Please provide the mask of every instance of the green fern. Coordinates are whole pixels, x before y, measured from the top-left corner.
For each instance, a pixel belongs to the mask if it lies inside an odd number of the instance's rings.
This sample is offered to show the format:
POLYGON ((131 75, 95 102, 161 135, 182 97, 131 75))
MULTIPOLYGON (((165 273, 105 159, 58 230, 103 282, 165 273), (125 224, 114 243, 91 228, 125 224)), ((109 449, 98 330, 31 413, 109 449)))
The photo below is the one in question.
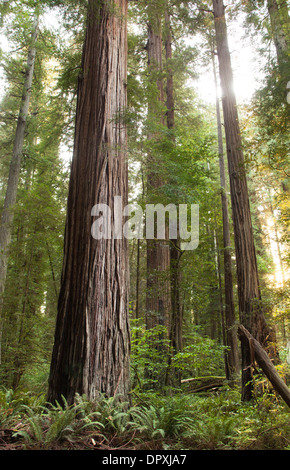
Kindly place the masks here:
POLYGON ((76 418, 77 410, 78 406, 72 405, 70 407, 64 397, 62 397, 64 405, 63 408, 57 401, 55 406, 49 411, 48 417, 51 424, 50 425, 45 437, 45 443, 51 443, 65 438, 69 438, 69 435, 74 432, 74 422, 76 418))
POLYGON ((96 404, 96 410, 99 414, 100 419, 103 426, 106 432, 109 433, 113 432, 121 435, 125 433, 128 427, 129 422, 130 418, 130 408, 128 403, 121 400, 119 396, 113 397, 109 397, 101 396, 99 400, 95 402, 96 404))
POLYGON ((21 392, 1 387, 0 392, 0 424, 2 428, 8 427, 13 428, 14 424, 20 419, 24 406, 30 406, 31 408, 35 408, 39 406, 43 403, 43 396, 37 397, 33 396, 30 392, 21 392))
POLYGON ((192 426, 193 418, 189 409, 180 401, 172 399, 168 401, 168 399, 163 401, 162 407, 157 403, 154 405, 140 407, 131 411, 132 419, 130 423, 131 427, 136 430, 141 434, 144 434, 147 438, 166 437, 180 436, 185 430, 192 426))
POLYGON ((158 414, 156 410, 153 406, 148 407, 143 407, 136 409, 131 412, 132 420, 130 423, 131 428, 137 430, 141 434, 145 436, 150 439, 161 437, 165 437, 165 430, 159 427, 160 421, 158 414))
POLYGON ((27 405, 23 405, 22 408, 26 412, 28 416, 27 421, 27 429, 25 429, 18 431, 13 434, 13 437, 18 437, 23 438, 25 442, 31 444, 35 442, 43 442, 44 440, 43 422, 43 418, 42 414, 39 414, 34 410, 27 405))
POLYGON ((196 421, 193 427, 186 433, 186 437, 190 437, 198 441, 199 445, 206 449, 226 449, 230 443, 233 444, 236 436, 237 435, 236 430, 237 421, 236 417, 222 416, 220 413, 215 416, 208 416, 204 418, 201 417, 199 421, 196 421))
POLYGON ((46 448, 53 443, 65 440, 73 442, 78 440, 78 436, 82 433, 89 430, 96 432, 102 428, 104 425, 95 419, 101 415, 94 410, 86 414, 84 408, 90 406, 82 400, 75 404, 69 405, 64 397, 62 397, 63 402, 63 406, 58 402, 54 405, 49 405, 48 407, 42 406, 34 409, 24 405, 23 409, 28 417, 26 421, 26 428, 15 433, 15 437, 21 437, 27 444, 40 444, 46 448))

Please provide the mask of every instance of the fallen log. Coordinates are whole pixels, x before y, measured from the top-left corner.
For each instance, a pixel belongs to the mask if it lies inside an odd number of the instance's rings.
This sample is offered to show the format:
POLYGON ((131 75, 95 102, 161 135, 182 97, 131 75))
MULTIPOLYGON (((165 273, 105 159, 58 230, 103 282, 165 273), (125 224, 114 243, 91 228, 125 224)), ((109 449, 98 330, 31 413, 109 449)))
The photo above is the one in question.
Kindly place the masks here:
POLYGON ((249 345, 251 352, 251 356, 253 356, 257 363, 263 371, 266 376, 271 383, 273 387, 290 408, 290 390, 280 376, 277 371, 266 352, 260 344, 249 332, 242 324, 238 328, 238 334, 241 341, 249 345))
POLYGON ((200 392, 220 387, 222 387, 227 381, 226 377, 214 376, 207 376, 205 377, 201 377, 185 379, 181 381, 182 388, 187 392, 194 393, 200 392))

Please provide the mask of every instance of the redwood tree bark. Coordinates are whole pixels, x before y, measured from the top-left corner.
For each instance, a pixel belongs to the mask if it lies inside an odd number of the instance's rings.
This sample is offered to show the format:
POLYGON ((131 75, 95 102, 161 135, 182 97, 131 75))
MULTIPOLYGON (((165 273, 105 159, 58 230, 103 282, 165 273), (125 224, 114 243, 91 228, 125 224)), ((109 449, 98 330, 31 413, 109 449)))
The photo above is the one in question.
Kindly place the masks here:
MULTIPOLYGON (((223 0, 213 0, 213 8, 215 24, 217 49, 221 84, 223 109, 229 171, 235 243, 240 321, 265 348, 271 335, 261 308, 261 301, 257 263, 254 241, 247 184, 247 180, 243 154, 239 122, 236 100, 233 87, 233 76, 228 42, 226 21, 223 0)), ((250 351, 247 345, 242 344, 242 399, 249 400, 252 396, 251 378, 249 366, 251 362, 250 351)))
MULTIPOLYGON (((232 263, 231 253, 232 249, 231 244, 228 202, 226 177, 224 157, 223 138, 220 103, 217 91, 216 92, 216 107, 218 138, 219 158, 221 193, 223 227, 223 243, 224 265, 224 278, 225 300, 225 335, 226 345, 230 347, 226 354, 229 374, 231 378, 239 369, 239 365, 237 333, 234 302, 233 286, 232 263)), ((212 58, 213 63, 214 77, 216 89, 217 90, 217 75, 214 54, 212 58)))
POLYGON ((114 239, 112 232, 111 239, 94 239, 91 233, 92 220, 91 211, 96 204, 106 204, 112 211, 113 224, 117 215, 113 211, 114 197, 121 196, 125 207, 128 199, 128 178, 126 158, 126 127, 122 117, 126 107, 127 47, 127 0, 88 0, 87 26, 82 61, 82 75, 79 80, 78 99, 76 114, 74 153, 72 165, 68 201, 62 278, 49 382, 48 401, 61 400, 61 394, 71 403, 76 393, 85 394, 90 399, 96 399, 100 393, 106 396, 120 396, 127 400, 129 389, 129 360, 130 340, 128 310, 128 247, 126 238, 114 239))

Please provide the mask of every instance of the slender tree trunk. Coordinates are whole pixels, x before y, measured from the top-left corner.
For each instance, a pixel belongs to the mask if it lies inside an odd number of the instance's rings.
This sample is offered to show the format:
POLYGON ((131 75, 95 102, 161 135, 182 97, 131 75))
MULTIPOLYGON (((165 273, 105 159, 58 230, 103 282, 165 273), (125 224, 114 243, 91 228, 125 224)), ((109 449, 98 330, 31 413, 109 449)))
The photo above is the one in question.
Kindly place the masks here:
POLYGON ((278 62, 280 68, 284 68, 283 65, 287 64, 288 60, 287 56, 287 52, 289 48, 289 37, 287 45, 287 36, 285 32, 289 27, 289 18, 287 8, 287 6, 282 8, 278 4, 277 0, 267 0, 267 6, 269 14, 272 33, 273 41, 275 45, 277 58, 278 62), (285 30, 283 27, 283 19, 285 24, 285 30), (286 15, 285 13, 285 9, 286 7, 286 15))
MULTIPOLYGON (((128 245, 125 237, 116 238, 109 228, 106 237, 97 239, 91 235, 92 219, 92 208, 97 204, 104 204, 112 210, 112 222, 116 222, 117 215, 113 209, 115 196, 122 197, 124 207, 128 203, 128 174, 126 158, 126 128, 122 117, 126 107, 127 49, 127 0, 89 0, 86 36, 83 50, 82 73, 79 83, 75 131, 75 140, 68 200, 63 267, 54 345, 49 382, 48 401, 61 400, 62 394, 71 404, 76 393, 85 394, 90 399, 95 399, 101 394, 110 397, 117 395, 127 401, 129 389, 129 357, 130 345, 128 299, 129 292, 128 245)), ((107 225, 103 221, 103 231, 107 225)))
POLYGON ((0 364, 1 362, 1 354, 2 318, 3 298, 7 273, 9 252, 9 246, 11 241, 12 231, 12 227, 14 216, 14 207, 16 202, 19 179, 26 128, 31 94, 36 54, 36 46, 39 30, 39 18, 36 14, 31 37, 31 42, 28 53, 26 70, 20 109, 18 119, 14 141, 13 153, 10 165, 8 181, 3 209, 1 218, 0 229, 0 364))
POLYGON ((285 272, 282 254, 281 249, 281 243, 279 237, 277 223, 272 201, 272 197, 270 189, 268 192, 269 198, 269 207, 273 222, 274 228, 275 237, 275 241, 277 246, 277 253, 279 262, 279 266, 281 275, 281 286, 284 291, 285 287, 285 272))
POLYGON ((220 306, 219 297, 218 274, 218 247, 215 227, 214 229, 209 222, 207 225, 207 230, 208 238, 210 242, 209 259, 215 261, 210 268, 209 266, 210 278, 209 285, 211 290, 210 299, 210 310, 211 312, 208 324, 209 333, 208 333, 211 339, 219 341, 220 337, 220 306))
POLYGON ((220 104, 218 93, 217 78, 216 68, 214 54, 213 54, 212 58, 215 84, 216 88, 216 109, 218 136, 219 158, 220 177, 221 189, 222 215, 223 220, 224 268, 225 300, 225 330, 226 345, 230 348, 227 354, 229 373, 232 377, 239 369, 238 345, 237 338, 237 333, 235 313, 232 268, 230 228, 228 204, 226 177, 224 158, 223 137, 220 104))
MULTIPOLYGON (((215 216, 215 229, 214 233, 216 253, 216 271, 218 283, 219 294, 220 312, 221 324, 223 343, 226 347, 228 344, 226 330, 225 317, 225 313, 223 297, 222 281, 221 270, 221 261, 219 243, 219 239, 217 226, 216 219, 216 214, 215 216)), ((230 351, 225 350, 224 353, 225 372, 227 380, 231 380, 231 376, 229 364, 229 355, 230 351)))
MULTIPOLYGON (((183 348, 183 311, 181 303, 180 294, 181 283, 182 275, 180 266, 182 253, 180 247, 179 227, 177 227, 177 239, 171 240, 170 251, 171 292, 172 312, 170 335, 170 339, 173 355, 181 352, 183 348)), ((165 13, 165 52, 167 73, 166 84, 166 89, 167 127, 169 131, 169 138, 170 136, 175 147, 175 136, 174 132, 175 126, 175 112, 174 89, 174 82, 172 66, 171 62, 172 58, 172 40, 171 17, 169 11, 168 4, 165 13)), ((168 385, 172 379, 178 387, 181 383, 181 372, 177 371, 170 375, 170 370, 171 360, 170 358, 167 379, 168 385)))
POLYGON ((33 302, 29 302, 29 295, 32 291, 31 283, 32 285, 32 273, 31 275, 34 251, 35 247, 33 243, 30 249, 30 253, 29 258, 27 261, 27 271, 25 277, 25 283, 23 291, 23 296, 21 304, 21 315, 18 316, 16 326, 15 324, 16 329, 15 348, 13 364, 12 387, 14 390, 18 388, 21 378, 23 375, 27 366, 25 358, 28 354, 27 347, 25 347, 25 341, 28 334, 27 332, 30 313, 29 310, 33 309, 34 313, 36 309, 32 306, 33 302))
POLYGON ((282 27, 284 31, 285 36, 288 50, 289 52, 290 38, 290 24, 289 7, 287 1, 288 0, 276 0, 278 5, 279 10, 280 22, 282 27))
MULTIPOLYGON (((168 240, 147 240, 147 284, 146 307, 146 321, 148 330, 159 324, 165 326, 168 333, 170 326, 171 303, 170 290, 170 252, 168 240)), ((149 117, 153 123, 165 124, 164 114, 161 109, 164 103, 164 93, 163 80, 161 76, 162 68, 162 30, 160 18, 157 18, 153 23, 153 19, 148 25, 148 63, 151 80, 154 90, 154 96, 149 106, 149 117)), ((157 170, 157 163, 155 160, 155 155, 150 155, 148 162, 149 169, 148 182, 148 193, 157 191, 163 186, 164 182, 157 170), (151 163, 154 169, 150 171, 151 163)), ((153 141, 156 139, 156 135, 153 131, 148 137, 153 141)))
MULTIPOLYGON (((222 94, 222 98, 227 150, 232 206, 232 212, 234 228, 236 260, 240 318, 241 322, 265 348, 271 336, 262 311, 256 255, 254 242, 250 208, 246 175, 236 100, 233 88, 233 76, 227 34, 227 29, 225 17, 225 8, 222 0, 213 0, 213 6, 216 34, 216 38, 222 94)), ((248 400, 252 398, 252 387, 249 366, 251 362, 250 351, 248 345, 242 342, 242 400, 248 400)))
MULTIPOLYGON (((177 239, 171 240, 170 251, 171 279, 172 316, 170 334, 171 343, 174 353, 177 353, 181 351, 183 346, 182 333, 182 323, 183 325, 182 311, 180 301, 180 286, 181 280, 180 263, 181 257, 180 242, 179 235, 177 239)), ((174 85, 173 72, 171 63, 172 57, 172 40, 171 19, 168 7, 165 12, 165 52, 167 72, 166 85, 166 97, 167 119, 167 124, 168 130, 173 133, 171 136, 173 145, 175 145, 175 138, 174 134, 175 122, 175 118, 174 85)), ((182 379, 179 376, 179 381, 182 379)))
POLYGON ((139 319, 140 315, 139 309, 140 301, 140 250, 140 241, 138 238, 137 243, 137 254, 136 273, 136 299, 135 314, 135 318, 138 319, 139 319))
MULTIPOLYGON (((172 65, 171 63, 172 57, 172 40, 171 19, 168 8, 165 13, 165 50, 167 71, 166 88, 166 96, 167 118, 167 126, 169 130, 173 130, 175 126, 175 112, 174 107, 175 109, 174 96, 174 85, 172 65)), ((174 139, 174 135, 172 138, 174 139)))

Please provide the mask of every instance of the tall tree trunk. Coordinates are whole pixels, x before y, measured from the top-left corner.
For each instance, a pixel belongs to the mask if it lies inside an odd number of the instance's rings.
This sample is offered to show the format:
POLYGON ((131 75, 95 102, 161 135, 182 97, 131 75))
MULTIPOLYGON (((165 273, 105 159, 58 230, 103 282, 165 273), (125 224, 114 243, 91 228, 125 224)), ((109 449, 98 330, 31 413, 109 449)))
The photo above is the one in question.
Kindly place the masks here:
POLYGON ((140 304, 140 254, 141 250, 140 245, 140 241, 138 238, 137 243, 137 253, 136 272, 136 297, 135 314, 135 318, 138 319, 140 318, 139 306, 140 304))
POLYGON ((21 301, 21 314, 16 317, 17 322, 15 326, 16 333, 13 363, 12 386, 14 390, 18 388, 21 378, 24 373, 27 366, 25 357, 29 354, 25 345, 27 332, 30 313, 28 311, 32 309, 35 313, 34 303, 29 300, 29 293, 31 296, 32 286, 31 288, 32 267, 34 251, 35 247, 33 242, 30 251, 29 258, 27 261, 27 268, 25 278, 25 283, 23 286, 23 297, 21 301))
POLYGON ((12 231, 12 227, 14 216, 14 208, 17 197, 17 192, 21 167, 23 148, 27 123, 33 78, 36 54, 36 44, 39 32, 39 18, 36 14, 34 21, 33 30, 31 36, 31 42, 28 53, 27 62, 20 109, 19 113, 14 142, 12 158, 10 164, 9 174, 3 210, 2 213, 0 227, 0 364, 1 362, 1 354, 2 318, 3 298, 7 273, 9 250, 9 246, 11 241, 12 231))
POLYGON ((113 208, 115 196, 121 196, 125 207, 128 199, 128 172, 126 158, 126 127, 122 117, 126 107, 127 51, 127 0, 88 0, 87 26, 82 61, 82 75, 79 80, 78 99, 76 115, 74 154, 72 163, 67 212, 63 267, 54 345, 49 382, 48 401, 61 400, 61 394, 71 403, 76 393, 85 394, 90 399, 95 399, 101 394, 110 397, 117 395, 128 400, 129 384, 129 359, 130 343, 128 301, 129 292, 128 243, 124 236, 115 238, 112 230, 108 230, 107 237, 98 239, 91 235, 92 217, 92 208, 97 204, 104 204, 111 209, 113 223, 118 215, 113 208))
MULTIPOLYGON (((175 126, 175 112, 174 107, 175 109, 174 96, 174 85, 172 65, 171 63, 172 57, 172 41, 171 18, 168 9, 165 12, 165 51, 167 72, 166 85, 166 96, 167 118, 167 126, 169 130, 173 130, 175 126)), ((172 136, 174 142, 174 136, 172 136)))
POLYGON ((231 378, 239 369, 239 364, 237 335, 234 300, 232 268, 231 247, 229 216, 227 190, 223 143, 223 136, 221 116, 220 103, 218 93, 217 76, 214 53, 212 57, 215 84, 216 90, 216 107, 218 138, 219 160, 222 210, 223 226, 224 267, 225 309, 225 330, 226 345, 230 347, 227 355, 229 374, 231 378))
MULTIPOLYGON (((177 226, 177 239, 171 240, 170 251, 171 292, 172 314, 170 332, 170 340, 174 355, 175 354, 182 351, 183 345, 182 330, 183 322, 180 298, 180 289, 181 277, 180 266, 181 256, 179 230, 177 226)), ((174 133, 175 123, 174 82, 172 64, 172 38, 171 19, 168 6, 165 12, 165 53, 167 74, 166 81, 166 89, 167 127, 171 135, 172 143, 175 147, 175 137, 174 133)), ((179 384, 181 380, 181 375, 176 373, 179 384)))
MULTIPOLYGON (((271 336, 262 311, 258 272, 251 217, 247 183, 236 100, 233 88, 233 76, 228 41, 225 14, 225 8, 222 0, 213 0, 213 6, 220 77, 223 96, 222 98, 225 130, 231 194, 233 223, 234 227, 238 290, 240 319, 242 323, 265 348, 271 336)), ((248 400, 252 398, 252 391, 251 376, 249 367, 251 360, 249 347, 243 343, 242 348, 242 400, 248 400)))
POLYGON ((289 52, 290 40, 290 22, 289 9, 289 5, 286 0, 277 0, 278 7, 279 9, 280 20, 285 36, 288 50, 289 52))
MULTIPOLYGON (((147 284, 146 307, 146 321, 148 330, 159 324, 165 326, 168 332, 170 327, 171 297, 170 299, 170 253, 168 240, 158 240, 147 240, 147 284)), ((151 84, 157 85, 153 91, 155 95, 149 105, 149 118, 155 123, 165 124, 164 115, 163 111, 160 109, 164 103, 164 93, 163 80, 161 76, 162 68, 162 30, 160 18, 157 18, 148 24, 148 62, 151 84)), ((148 192, 154 192, 163 186, 164 182, 157 170, 157 163, 155 159, 155 155, 150 155, 148 162, 149 171, 148 180, 148 192), (154 169, 150 171, 151 164, 154 169)), ((157 138, 154 131, 149 134, 149 139, 153 141, 157 138)))
POLYGON ((267 6, 269 14, 273 40, 276 50, 277 60, 280 68, 284 69, 283 65, 287 64, 288 60, 287 56, 287 52, 289 48, 289 37, 287 42, 287 36, 285 31, 289 29, 289 17, 287 9, 287 5, 282 7, 279 4, 277 0, 267 0, 267 6), (283 20, 285 24, 283 28, 283 20))
MULTIPOLYGON (((216 271, 218 283, 220 310, 221 325, 222 333, 223 343, 226 347, 228 344, 226 331, 225 312, 223 298, 222 280, 221 271, 221 265, 220 246, 219 242, 218 229, 216 219, 216 213, 215 215, 215 226, 214 237, 215 241, 216 259, 216 271)), ((229 355, 230 351, 226 350, 225 349, 224 354, 225 372, 227 380, 231 379, 231 375, 229 364, 229 355)))

